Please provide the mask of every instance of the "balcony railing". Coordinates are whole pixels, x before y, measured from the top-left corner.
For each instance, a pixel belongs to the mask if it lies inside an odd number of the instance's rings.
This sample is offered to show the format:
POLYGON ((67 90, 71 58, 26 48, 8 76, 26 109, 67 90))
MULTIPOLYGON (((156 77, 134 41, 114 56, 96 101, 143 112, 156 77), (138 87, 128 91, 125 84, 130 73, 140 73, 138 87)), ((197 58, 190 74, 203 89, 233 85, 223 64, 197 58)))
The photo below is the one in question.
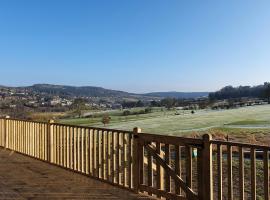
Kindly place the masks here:
POLYGON ((91 127, 67 125, 55 123, 51 120, 47 123, 5 118, 0 118, 0 146, 23 154, 88 176, 134 192, 142 192, 158 198, 175 199, 200 199, 205 200, 220 199, 262 199, 269 200, 269 159, 270 147, 257 145, 219 141, 212 140, 211 135, 204 135, 202 139, 198 139, 168 136, 141 133, 140 129, 135 127, 133 131, 128 131, 91 127))

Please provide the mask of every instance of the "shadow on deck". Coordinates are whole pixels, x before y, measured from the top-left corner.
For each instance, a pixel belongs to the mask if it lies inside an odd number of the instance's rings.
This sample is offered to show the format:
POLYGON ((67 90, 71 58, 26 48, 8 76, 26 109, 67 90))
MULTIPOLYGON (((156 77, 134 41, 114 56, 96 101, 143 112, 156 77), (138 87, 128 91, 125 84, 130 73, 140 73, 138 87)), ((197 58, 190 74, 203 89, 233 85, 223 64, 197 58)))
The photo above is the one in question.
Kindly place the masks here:
POLYGON ((152 199, 152 198, 140 195, 121 189, 91 178, 78 174, 69 171, 23 155, 0 148, 0 199, 7 200, 16 199, 102 199, 135 200, 139 199, 144 200, 152 199))

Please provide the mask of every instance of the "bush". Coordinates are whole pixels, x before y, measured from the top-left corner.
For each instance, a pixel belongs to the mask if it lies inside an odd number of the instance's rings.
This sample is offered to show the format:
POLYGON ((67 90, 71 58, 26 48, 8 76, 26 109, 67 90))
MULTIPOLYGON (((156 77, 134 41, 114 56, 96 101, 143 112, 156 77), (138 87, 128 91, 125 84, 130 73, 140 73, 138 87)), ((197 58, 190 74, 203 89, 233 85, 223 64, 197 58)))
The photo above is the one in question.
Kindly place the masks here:
POLYGON ((151 113, 152 112, 152 108, 148 107, 149 108, 145 108, 145 113, 151 113))
POLYGON ((126 109, 123 113, 123 116, 126 116, 131 115, 131 111, 127 110, 126 109))

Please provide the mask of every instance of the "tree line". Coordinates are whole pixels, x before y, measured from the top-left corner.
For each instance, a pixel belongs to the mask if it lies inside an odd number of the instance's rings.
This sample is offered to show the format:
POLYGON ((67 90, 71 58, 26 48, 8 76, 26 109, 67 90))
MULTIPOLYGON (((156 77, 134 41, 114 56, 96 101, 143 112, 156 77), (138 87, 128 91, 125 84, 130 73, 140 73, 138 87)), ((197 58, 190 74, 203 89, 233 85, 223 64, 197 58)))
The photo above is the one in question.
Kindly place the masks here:
POLYGON ((252 98, 263 98, 268 99, 268 102, 270 102, 270 84, 269 82, 265 82, 263 85, 253 86, 254 87, 248 86, 238 86, 240 87, 227 86, 216 92, 210 93, 209 95, 209 99, 212 100, 220 100, 238 98, 245 98, 243 97, 252 98))

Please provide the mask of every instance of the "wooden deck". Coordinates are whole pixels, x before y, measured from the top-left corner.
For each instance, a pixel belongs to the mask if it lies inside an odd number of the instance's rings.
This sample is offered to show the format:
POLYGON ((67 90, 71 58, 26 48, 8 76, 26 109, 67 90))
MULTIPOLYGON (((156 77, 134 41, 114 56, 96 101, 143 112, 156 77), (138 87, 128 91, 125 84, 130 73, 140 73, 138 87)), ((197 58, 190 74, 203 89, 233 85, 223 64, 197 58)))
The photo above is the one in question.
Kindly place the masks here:
POLYGON ((0 200, 23 199, 67 199, 98 199, 137 200, 135 199, 145 200, 152 199, 149 197, 135 194, 126 190, 123 190, 100 181, 63 169, 29 157, 0 148, 0 200))

